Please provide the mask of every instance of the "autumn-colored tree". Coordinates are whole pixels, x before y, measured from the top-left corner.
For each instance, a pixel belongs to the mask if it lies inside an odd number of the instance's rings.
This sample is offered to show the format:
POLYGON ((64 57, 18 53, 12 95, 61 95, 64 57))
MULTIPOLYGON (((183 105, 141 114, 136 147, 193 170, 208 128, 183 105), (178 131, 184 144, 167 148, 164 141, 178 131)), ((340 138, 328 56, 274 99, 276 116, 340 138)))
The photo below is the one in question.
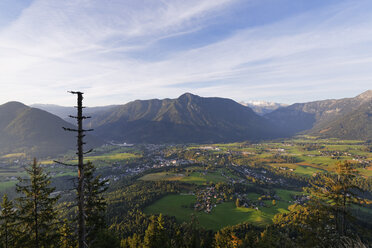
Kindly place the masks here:
POLYGON ((347 229, 350 223, 351 217, 350 208, 352 204, 359 204, 364 201, 356 194, 360 189, 355 185, 354 180, 357 173, 350 162, 345 161, 336 163, 336 174, 325 174, 317 175, 311 187, 305 189, 309 194, 310 200, 303 205, 299 205, 295 204, 289 207, 290 213, 279 214, 274 217, 274 224, 281 229, 281 233, 285 233, 289 238, 301 243, 303 247, 313 247, 317 244, 330 245, 334 244, 339 241, 348 234, 347 229))
POLYGON ((243 243, 236 235, 236 234, 228 229, 225 228, 217 232, 214 237, 214 244, 216 248, 234 248, 241 247, 242 243, 243 243))
POLYGON ((240 202, 238 197, 235 202, 235 204, 237 208, 240 207, 240 202))
POLYGON ((350 208, 351 204, 360 204, 365 201, 356 194, 362 190, 354 183, 354 178, 358 175, 357 171, 353 168, 353 164, 347 161, 336 163, 336 175, 321 175, 317 181, 313 183, 311 188, 308 189, 313 202, 315 201, 319 203, 323 208, 327 209, 333 218, 335 227, 339 236, 344 236, 346 233, 348 222, 350 215, 350 208))

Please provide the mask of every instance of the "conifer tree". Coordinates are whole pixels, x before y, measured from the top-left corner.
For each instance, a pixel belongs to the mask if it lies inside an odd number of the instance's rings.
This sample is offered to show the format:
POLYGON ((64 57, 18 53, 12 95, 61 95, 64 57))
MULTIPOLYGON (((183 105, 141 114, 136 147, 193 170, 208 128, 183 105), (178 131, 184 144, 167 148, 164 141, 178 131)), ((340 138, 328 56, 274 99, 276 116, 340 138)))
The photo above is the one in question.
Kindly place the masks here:
POLYGON ((57 223, 57 213, 55 206, 59 198, 58 196, 51 196, 55 189, 56 188, 50 187, 50 178, 37 163, 36 159, 34 159, 32 166, 25 169, 30 178, 26 179, 19 178, 19 182, 16 186, 17 192, 23 195, 17 199, 19 212, 18 218, 20 223, 20 234, 19 239, 22 244, 22 247, 37 248, 41 248, 58 247, 59 237, 57 223))
POLYGON ((120 246, 124 248, 138 248, 143 247, 141 238, 139 234, 134 233, 132 237, 128 237, 127 239, 121 241, 121 242, 120 246))
POLYGON ((60 248, 76 248, 77 246, 76 238, 74 234, 72 227, 71 229, 71 224, 69 220, 68 219, 64 219, 63 224, 59 229, 60 237, 60 248))
POLYGON ((14 247, 15 231, 16 226, 15 220, 16 222, 16 212, 13 206, 13 202, 9 200, 7 195, 6 193, 3 197, 3 201, 1 204, 1 213, 0 217, 1 223, 0 229, 1 235, 1 241, 2 247, 7 248, 14 247))
POLYGON ((85 176, 84 180, 85 184, 85 213, 86 217, 87 237, 88 244, 93 244, 99 232, 106 228, 105 216, 106 204, 105 199, 102 194, 107 190, 107 184, 108 180, 102 180, 100 175, 95 176, 94 174, 96 170, 95 166, 90 162, 88 162, 85 167, 85 176))
POLYGON ((234 233, 227 229, 222 229, 217 232, 214 237, 214 246, 217 248, 231 248, 238 247, 237 241, 240 245, 240 242, 236 239, 235 233, 234 233))
POLYGON ((151 223, 149 224, 144 237, 144 242, 143 247, 149 248, 164 247, 169 247, 168 240, 169 242, 169 240, 166 234, 166 230, 164 225, 165 225, 163 217, 161 213, 156 219, 156 216, 152 216, 150 217, 151 223))

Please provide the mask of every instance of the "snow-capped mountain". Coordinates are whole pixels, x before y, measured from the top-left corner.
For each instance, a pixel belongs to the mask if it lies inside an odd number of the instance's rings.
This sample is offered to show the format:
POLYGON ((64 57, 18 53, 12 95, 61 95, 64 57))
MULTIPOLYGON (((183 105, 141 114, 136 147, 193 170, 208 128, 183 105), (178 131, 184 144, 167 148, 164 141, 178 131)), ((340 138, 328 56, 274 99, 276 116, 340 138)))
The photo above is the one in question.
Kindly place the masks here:
POLYGON ((246 102, 241 102, 239 103, 243 105, 249 107, 253 110, 258 114, 262 116, 263 115, 267 114, 281 107, 285 107, 289 105, 285 104, 272 102, 260 101, 248 101, 246 102))

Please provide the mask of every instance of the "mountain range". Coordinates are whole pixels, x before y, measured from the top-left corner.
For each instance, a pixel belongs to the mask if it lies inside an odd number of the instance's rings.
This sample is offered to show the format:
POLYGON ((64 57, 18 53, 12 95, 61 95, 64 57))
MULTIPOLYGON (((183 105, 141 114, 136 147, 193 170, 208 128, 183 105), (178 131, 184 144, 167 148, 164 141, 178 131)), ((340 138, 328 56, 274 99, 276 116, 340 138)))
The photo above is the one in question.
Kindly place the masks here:
POLYGON ((97 113, 88 123, 89 127, 95 128, 98 135, 107 139, 118 140, 123 140, 127 142, 140 143, 144 142, 151 143, 164 143, 217 142, 237 141, 248 140, 257 140, 265 138, 278 137, 278 135, 270 122, 254 113, 253 110, 238 103, 230 99, 220 98, 204 98, 189 93, 185 93, 176 99, 167 99, 161 100, 155 99, 142 101, 140 100, 134 101, 121 106, 117 106, 108 111, 97 113))
MULTIPOLYGON (((17 153, 26 153, 35 156, 44 156, 53 155, 65 152, 70 149, 74 149, 76 145, 76 134, 64 131, 61 127, 74 128, 73 125, 50 113, 36 108, 32 108, 18 102, 9 102, 0 106, 0 154, 17 153)), ((87 140, 91 146, 97 146, 102 144, 101 139, 88 135, 87 140)))
POLYGON ((297 103, 284 108, 280 108, 264 116, 275 124, 285 132, 286 136, 290 136, 301 132, 317 136, 354 139, 362 139, 364 140, 372 138, 372 123, 370 119, 372 102, 372 89, 352 98, 336 99, 317 101, 305 103, 297 103))
MULTIPOLYGON (((132 143, 196 143, 229 142, 249 140, 254 141, 283 137, 288 137, 300 133, 323 137, 333 137, 345 139, 372 139, 372 91, 370 90, 355 97, 335 100, 326 100, 304 103, 298 103, 287 106, 280 106, 272 104, 276 109, 268 113, 259 115, 249 107, 238 103, 230 99, 214 97, 205 98, 186 93, 175 99, 166 99, 138 100, 122 105, 117 105, 89 108, 84 109, 84 113, 93 117, 86 120, 85 126, 95 129, 94 136, 88 136, 88 145, 97 146, 102 144, 104 140, 132 143)), ((63 107, 55 105, 34 105, 30 107, 18 102, 10 102, 0 106, 0 153, 28 152, 38 154, 58 154, 75 147, 75 134, 63 131, 62 126, 72 128, 75 126, 62 118, 75 114, 76 109, 72 107, 63 107)))

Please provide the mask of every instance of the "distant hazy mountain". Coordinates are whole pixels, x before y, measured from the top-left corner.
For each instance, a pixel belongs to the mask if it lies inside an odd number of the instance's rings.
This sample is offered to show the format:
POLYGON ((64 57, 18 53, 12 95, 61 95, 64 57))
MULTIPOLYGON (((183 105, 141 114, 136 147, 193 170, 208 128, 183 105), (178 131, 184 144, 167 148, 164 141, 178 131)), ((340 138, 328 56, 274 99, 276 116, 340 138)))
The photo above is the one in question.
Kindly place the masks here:
MULTIPOLYGON (((75 149, 76 145, 76 134, 64 131, 62 127, 74 128, 75 127, 60 118, 45 111, 36 108, 32 108, 18 102, 9 102, 0 106, 0 153, 3 154, 7 153, 24 152, 37 156, 52 156, 66 151, 69 149, 75 149)), ((96 138, 89 136, 88 138, 89 146, 96 146, 102 143, 96 138)))
POLYGON ((345 115, 338 118, 331 122, 326 124, 321 127, 310 130, 309 134, 318 136, 327 137, 333 137, 343 139, 353 139, 368 140, 372 140, 372 101, 369 101, 361 106, 345 115))
MULTIPOLYGON (((70 118, 67 116, 71 115, 75 116, 76 114, 76 108, 74 107, 70 107, 62 106, 51 104, 33 104, 29 106, 36 108, 41 109, 58 116, 63 119, 71 123, 75 124, 76 120, 70 118)), ((84 109, 84 113, 87 115, 94 115, 95 113, 109 110, 118 105, 107 105, 109 106, 89 107, 88 107, 84 109)))
POLYGON ((253 110, 238 103, 230 99, 218 98, 205 98, 187 93, 176 99, 152 100, 137 100, 121 106, 117 106, 108 111, 105 111, 94 115, 90 122, 90 127, 95 128, 97 134, 108 139, 135 143, 142 142, 156 143, 169 142, 173 143, 196 142, 214 142, 248 140, 255 140, 265 138, 275 137, 278 135, 267 120, 255 114, 253 110))
POLYGON ((372 90, 369 90, 353 98, 347 98, 335 100, 327 100, 304 103, 297 103, 284 108, 280 108, 264 116, 285 129, 288 135, 292 135, 296 133, 306 131, 307 133, 331 137, 345 137, 358 139, 364 137, 371 136, 371 133, 365 133, 368 131, 371 124, 368 117, 368 112, 372 103, 372 90))
POLYGON ((288 106, 287 104, 283 104, 279 103, 262 101, 250 101, 246 102, 241 102, 239 103, 245 106, 250 107, 253 111, 259 115, 263 116, 264 115, 270 113, 279 108, 288 106))

